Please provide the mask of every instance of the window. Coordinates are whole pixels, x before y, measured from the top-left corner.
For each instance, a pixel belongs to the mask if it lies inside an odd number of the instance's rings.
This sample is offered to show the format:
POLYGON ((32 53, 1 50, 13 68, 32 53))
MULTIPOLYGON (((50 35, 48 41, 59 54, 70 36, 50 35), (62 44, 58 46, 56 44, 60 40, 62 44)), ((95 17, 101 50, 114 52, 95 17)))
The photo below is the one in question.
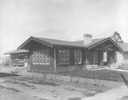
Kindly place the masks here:
POLYGON ((49 53, 50 53, 48 49, 44 49, 46 50, 38 51, 34 51, 33 54, 33 64, 38 64, 45 65, 49 65, 50 64, 50 60, 49 53))
POLYGON ((42 52, 40 50, 39 55, 39 64, 42 64, 42 52))
POLYGON ((58 50, 58 60, 60 65, 69 64, 70 59, 70 55, 69 50, 58 50))
POLYGON ((20 62, 24 62, 24 56, 20 56, 18 57, 20 62))
POLYGON ((103 52, 103 62, 107 62, 107 52, 103 52))
POLYGON ((74 57, 75 59, 74 60, 75 64, 81 64, 82 62, 82 52, 79 50, 75 50, 74 53, 74 57))
POLYGON ((33 52, 33 58, 32 56, 33 60, 32 58, 33 62, 32 60, 33 64, 36 64, 36 52, 33 52))
POLYGON ((36 52, 36 63, 39 64, 39 52, 36 52))
POLYGON ((48 65, 49 65, 50 62, 49 57, 49 53, 50 55, 49 50, 47 50, 45 51, 46 57, 46 61, 45 61, 47 66, 48 65))
POLYGON ((93 51, 93 63, 96 64, 98 63, 98 52, 97 51, 93 51))
POLYGON ((15 59, 17 57, 15 55, 11 55, 11 59, 15 59))

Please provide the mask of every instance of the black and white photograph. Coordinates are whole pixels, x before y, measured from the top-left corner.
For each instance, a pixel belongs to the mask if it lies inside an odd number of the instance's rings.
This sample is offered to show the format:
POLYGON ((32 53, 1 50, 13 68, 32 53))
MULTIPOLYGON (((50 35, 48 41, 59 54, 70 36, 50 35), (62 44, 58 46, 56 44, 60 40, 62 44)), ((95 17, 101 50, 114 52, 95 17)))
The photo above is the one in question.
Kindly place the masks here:
POLYGON ((0 100, 128 100, 128 0, 0 0, 0 100))

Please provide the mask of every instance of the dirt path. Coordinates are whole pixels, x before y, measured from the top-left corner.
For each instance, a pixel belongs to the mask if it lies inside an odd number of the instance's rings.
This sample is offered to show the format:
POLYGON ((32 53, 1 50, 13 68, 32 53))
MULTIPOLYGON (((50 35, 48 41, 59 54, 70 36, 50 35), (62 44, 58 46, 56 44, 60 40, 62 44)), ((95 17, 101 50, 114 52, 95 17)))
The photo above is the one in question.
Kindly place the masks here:
POLYGON ((128 100, 128 88, 124 85, 122 86, 115 88, 103 93, 100 93, 92 97, 90 97, 82 99, 83 100, 128 100))

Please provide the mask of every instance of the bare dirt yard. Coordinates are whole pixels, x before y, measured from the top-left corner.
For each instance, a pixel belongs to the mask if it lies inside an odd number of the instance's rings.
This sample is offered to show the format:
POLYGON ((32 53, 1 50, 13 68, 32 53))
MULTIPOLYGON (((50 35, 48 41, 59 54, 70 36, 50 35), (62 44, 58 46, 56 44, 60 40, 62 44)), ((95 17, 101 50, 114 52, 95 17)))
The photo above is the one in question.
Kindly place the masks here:
POLYGON ((104 92, 110 89, 109 87, 95 85, 93 84, 89 84, 75 83, 59 81, 44 79, 35 78, 22 76, 16 76, 0 75, 1 76, 0 81, 0 100, 80 100, 83 98, 84 98, 96 95, 96 94, 104 92), (4 77, 5 76, 7 77, 4 77))
MULTIPOLYGON (((72 74, 71 76, 76 76, 86 78, 84 79, 88 78, 91 80, 95 81, 94 82, 90 83, 88 82, 81 83, 77 81, 75 82, 65 81, 50 79, 46 79, 42 77, 36 77, 14 75, 2 73, 0 73, 0 100, 128 100, 128 88, 124 85, 123 81, 120 76, 120 74, 121 74, 125 75, 128 80, 128 73, 126 72, 120 72, 108 70, 103 70, 101 71, 94 71, 80 72, 78 71, 72 74), (100 84, 103 83, 107 84, 108 85, 100 84), (97 80, 99 81, 95 82, 97 80)), ((71 73, 57 73, 66 76, 71 73)))

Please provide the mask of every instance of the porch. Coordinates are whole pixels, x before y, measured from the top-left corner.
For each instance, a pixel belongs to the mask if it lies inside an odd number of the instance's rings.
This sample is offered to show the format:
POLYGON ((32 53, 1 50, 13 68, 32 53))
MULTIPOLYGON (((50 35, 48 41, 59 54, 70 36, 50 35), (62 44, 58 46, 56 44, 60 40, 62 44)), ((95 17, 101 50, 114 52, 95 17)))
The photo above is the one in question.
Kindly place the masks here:
POLYGON ((109 39, 105 41, 103 41, 94 45, 92 45, 89 47, 85 49, 85 48, 69 48, 65 47, 67 48, 58 47, 60 48, 56 50, 57 55, 56 56, 56 70, 59 71, 63 71, 76 70, 93 69, 101 69, 116 68, 118 67, 118 63, 117 65, 116 62, 117 58, 116 51, 120 51, 122 50, 118 47, 119 46, 115 44, 115 42, 110 39, 109 39))

